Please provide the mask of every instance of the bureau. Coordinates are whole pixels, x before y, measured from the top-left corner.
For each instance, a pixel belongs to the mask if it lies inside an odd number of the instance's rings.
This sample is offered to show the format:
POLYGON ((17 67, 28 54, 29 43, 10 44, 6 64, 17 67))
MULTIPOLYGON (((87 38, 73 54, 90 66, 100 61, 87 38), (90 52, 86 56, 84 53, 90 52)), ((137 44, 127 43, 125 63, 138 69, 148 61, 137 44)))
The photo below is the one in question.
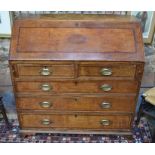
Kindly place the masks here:
POLYGON ((132 124, 135 113, 135 109, 143 72, 144 64, 144 53, 142 35, 140 23, 133 17, 129 16, 116 16, 94 15, 50 15, 52 16, 19 19, 14 22, 11 43, 9 60, 12 80, 16 102, 17 111, 21 132, 33 132, 74 133, 131 134, 132 128, 132 124))

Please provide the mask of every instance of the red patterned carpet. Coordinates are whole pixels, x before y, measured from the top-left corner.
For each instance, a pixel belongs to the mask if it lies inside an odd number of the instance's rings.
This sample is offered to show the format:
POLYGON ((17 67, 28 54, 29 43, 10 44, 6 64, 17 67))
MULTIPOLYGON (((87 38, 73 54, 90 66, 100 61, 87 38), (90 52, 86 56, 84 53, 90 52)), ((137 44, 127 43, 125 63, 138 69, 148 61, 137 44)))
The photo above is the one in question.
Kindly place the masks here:
POLYGON ((148 123, 145 118, 142 118, 140 122, 139 127, 136 127, 133 123, 133 139, 131 140, 124 136, 104 135, 100 135, 72 134, 36 134, 32 136, 28 135, 24 137, 23 137, 19 134, 19 130, 18 121, 16 120, 10 120, 11 128, 12 129, 7 129, 4 122, 2 121, 0 121, 0 143, 147 143, 151 142, 151 136, 148 123))

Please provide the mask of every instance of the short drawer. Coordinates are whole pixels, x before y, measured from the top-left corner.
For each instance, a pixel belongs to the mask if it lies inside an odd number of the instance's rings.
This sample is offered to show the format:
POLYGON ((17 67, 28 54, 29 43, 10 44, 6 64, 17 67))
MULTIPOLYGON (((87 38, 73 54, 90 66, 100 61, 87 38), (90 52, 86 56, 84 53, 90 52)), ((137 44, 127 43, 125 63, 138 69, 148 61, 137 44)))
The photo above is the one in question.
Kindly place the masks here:
POLYGON ((33 113, 35 114, 20 114, 19 117, 21 123, 21 127, 24 128, 49 128, 71 129, 96 129, 100 130, 105 129, 130 129, 131 117, 130 115, 94 115, 76 114, 37 114, 33 113))
POLYGON ((32 97, 19 97, 16 99, 17 107, 18 109, 29 110, 48 110, 53 111, 57 110, 74 111, 98 111, 105 112, 103 111, 112 112, 125 112, 123 113, 130 112, 134 112, 135 108, 135 97, 133 96, 116 96, 112 95, 110 96, 70 96, 72 97, 66 96, 56 96, 32 97))
POLYGON ((36 76, 36 77, 40 76, 43 77, 58 78, 58 77, 61 78, 73 78, 74 76, 74 65, 72 64, 52 64, 50 65, 46 64, 48 65, 44 64, 46 65, 40 64, 41 65, 37 64, 19 64, 17 65, 18 73, 19 77, 23 77, 24 75, 24 77, 28 76, 32 77, 36 76))
POLYGON ((119 80, 115 81, 107 80, 103 80, 105 81, 89 81, 91 82, 85 81, 76 82, 70 81, 64 81, 44 82, 22 82, 20 81, 16 82, 16 91, 25 93, 24 92, 28 93, 31 92, 35 92, 50 93, 136 93, 137 91, 138 86, 138 82, 136 81, 123 81, 119 80))
POLYGON ((125 64, 121 63, 117 63, 113 62, 115 63, 106 63, 108 64, 104 63, 102 64, 98 63, 94 65, 95 64, 92 64, 80 65, 79 70, 79 76, 82 77, 125 77, 134 78, 136 70, 136 65, 125 64))

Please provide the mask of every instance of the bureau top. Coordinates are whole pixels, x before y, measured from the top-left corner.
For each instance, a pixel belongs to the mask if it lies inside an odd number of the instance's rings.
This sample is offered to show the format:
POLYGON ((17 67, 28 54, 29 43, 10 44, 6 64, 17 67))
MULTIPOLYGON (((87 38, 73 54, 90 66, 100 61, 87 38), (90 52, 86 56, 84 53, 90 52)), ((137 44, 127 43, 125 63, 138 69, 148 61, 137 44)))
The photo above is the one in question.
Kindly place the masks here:
POLYGON ((12 36, 11 41, 10 56, 10 60, 63 60, 96 61, 131 61, 144 62, 144 52, 143 45, 142 34, 139 22, 135 18, 131 16, 89 15, 68 15, 52 15, 44 17, 27 18, 23 19, 19 19, 14 22, 12 36))

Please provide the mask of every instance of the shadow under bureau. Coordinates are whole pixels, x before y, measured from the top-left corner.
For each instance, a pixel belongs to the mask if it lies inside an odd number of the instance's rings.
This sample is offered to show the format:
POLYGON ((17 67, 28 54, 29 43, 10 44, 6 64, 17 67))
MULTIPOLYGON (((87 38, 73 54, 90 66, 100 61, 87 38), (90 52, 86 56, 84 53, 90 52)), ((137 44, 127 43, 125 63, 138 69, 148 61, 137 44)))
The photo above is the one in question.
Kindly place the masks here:
POLYGON ((40 17, 19 19, 14 22, 11 42, 10 55, 10 66, 18 116, 21 132, 46 132, 69 133, 90 133, 113 134, 130 134, 132 130, 132 124, 134 116, 137 99, 144 67, 144 53, 142 35, 140 24, 134 17, 128 16, 115 16, 93 15, 52 15, 49 17, 40 17))

